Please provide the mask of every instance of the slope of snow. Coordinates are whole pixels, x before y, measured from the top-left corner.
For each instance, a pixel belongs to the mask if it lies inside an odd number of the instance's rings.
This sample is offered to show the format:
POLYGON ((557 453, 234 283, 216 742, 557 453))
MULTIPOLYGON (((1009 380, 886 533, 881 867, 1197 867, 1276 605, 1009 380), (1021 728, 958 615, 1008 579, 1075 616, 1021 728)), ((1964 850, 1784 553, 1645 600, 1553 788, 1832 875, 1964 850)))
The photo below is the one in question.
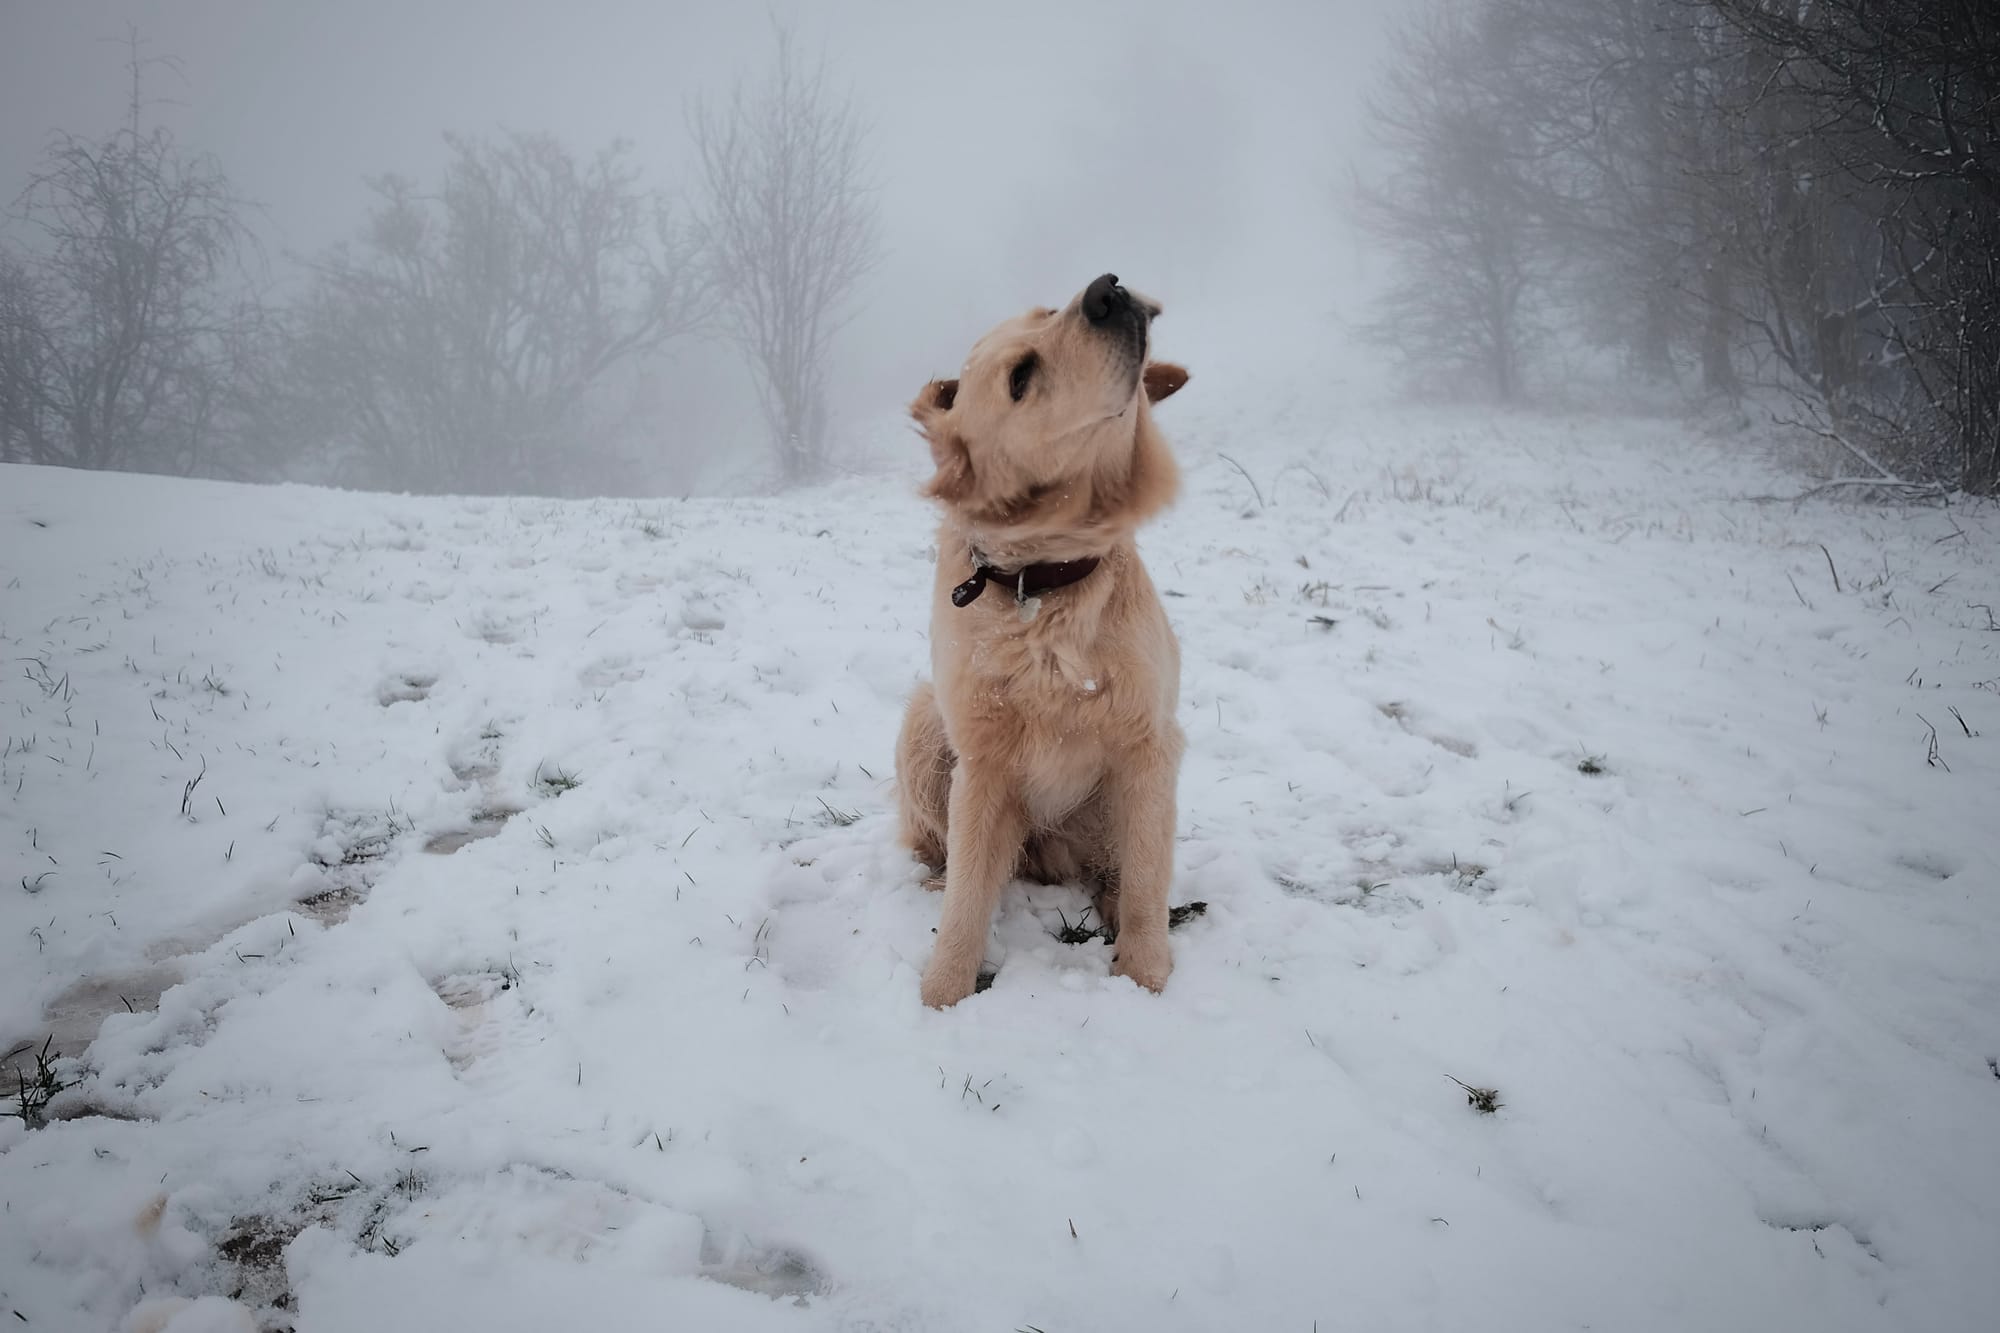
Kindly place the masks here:
POLYGON ((1176 973, 1159 997, 1109 978, 1107 947, 1056 939, 1085 909, 1080 891, 1015 887, 992 931, 993 988, 942 1014, 916 1000, 938 904, 892 839, 891 751, 903 695, 925 669, 931 526, 909 468, 768 502, 434 501, 11 468, 1 475, 0 1041, 54 1043, 64 1081, 44 1127, 0 1126, 0 1309, 48 1329, 294 1327, 303 1330, 588 1329, 1977 1329, 2000 1307, 2000 832, 2000 641, 1993 510, 1758 503, 1797 484, 1662 422, 1355 415, 1329 424, 1270 410, 1255 431, 1179 399, 1161 412, 1188 472, 1182 501, 1143 541, 1186 650, 1178 902, 1208 907, 1175 933, 1176 973), (1499 1094, 1483 1115, 1454 1080, 1499 1094))

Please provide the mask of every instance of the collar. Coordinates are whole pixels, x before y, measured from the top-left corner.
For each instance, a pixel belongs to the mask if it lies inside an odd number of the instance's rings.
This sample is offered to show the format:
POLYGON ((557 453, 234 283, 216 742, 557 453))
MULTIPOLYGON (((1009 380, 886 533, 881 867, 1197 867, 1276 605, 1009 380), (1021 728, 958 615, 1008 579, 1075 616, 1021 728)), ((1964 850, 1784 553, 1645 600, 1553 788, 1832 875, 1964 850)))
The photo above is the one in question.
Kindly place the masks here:
POLYGON ((951 591, 953 605, 963 608, 979 598, 989 581, 1012 590, 1017 604, 1025 606, 1029 600, 1044 592, 1076 583, 1090 575, 1101 563, 1101 557, 1088 557, 1062 562, 1031 564, 1014 571, 1005 571, 988 564, 984 556, 975 550, 972 554, 973 575, 951 591))

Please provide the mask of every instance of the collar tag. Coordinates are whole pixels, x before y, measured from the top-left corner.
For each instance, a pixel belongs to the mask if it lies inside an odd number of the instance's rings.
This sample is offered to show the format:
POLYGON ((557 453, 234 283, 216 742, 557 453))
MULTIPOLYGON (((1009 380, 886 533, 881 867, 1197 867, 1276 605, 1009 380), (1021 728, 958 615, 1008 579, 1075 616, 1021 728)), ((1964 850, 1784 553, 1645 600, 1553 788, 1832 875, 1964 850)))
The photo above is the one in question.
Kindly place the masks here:
POLYGON ((1024 624, 1031 623, 1037 616, 1042 599, 1038 596, 1031 597, 1026 594, 1027 573, 1025 567, 1019 574, 1015 591, 1015 602, 1020 622, 1024 624))
POLYGON ((977 566, 972 577, 953 588, 950 597, 954 606, 962 608, 977 600, 983 591, 989 571, 983 566, 977 566))

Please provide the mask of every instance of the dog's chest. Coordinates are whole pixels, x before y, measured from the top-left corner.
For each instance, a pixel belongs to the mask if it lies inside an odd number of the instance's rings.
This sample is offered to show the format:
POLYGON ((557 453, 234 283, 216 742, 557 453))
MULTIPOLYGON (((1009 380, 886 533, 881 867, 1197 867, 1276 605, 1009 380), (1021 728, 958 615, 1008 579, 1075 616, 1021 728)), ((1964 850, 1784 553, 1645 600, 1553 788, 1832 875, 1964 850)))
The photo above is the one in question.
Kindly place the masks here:
POLYGON ((1009 738, 1010 760, 1031 819, 1038 825, 1053 825, 1081 804, 1099 787, 1114 759, 1111 741, 1117 728, 1110 726, 1110 689, 1090 675, 1074 676, 1046 662, 1029 673, 994 682, 992 722, 997 734, 1009 738))
MULTIPOLYGON (((1039 763, 1084 768, 1101 761, 1105 724, 1124 683, 1111 680, 1108 665, 1087 648, 1061 637, 1042 641, 1020 634, 999 636, 974 644, 950 673, 960 677, 943 691, 946 697, 961 704, 958 718, 947 718, 948 724, 996 740, 1009 738, 1002 748, 1019 748, 1039 763)), ((963 739, 982 749, 971 734, 963 739)))
POLYGON ((1091 652, 1066 642, 1054 645, 1025 643, 1018 639, 1003 639, 977 647, 964 665, 973 696, 1018 727, 1062 733, 1093 729, 1111 692, 1104 667, 1091 652))

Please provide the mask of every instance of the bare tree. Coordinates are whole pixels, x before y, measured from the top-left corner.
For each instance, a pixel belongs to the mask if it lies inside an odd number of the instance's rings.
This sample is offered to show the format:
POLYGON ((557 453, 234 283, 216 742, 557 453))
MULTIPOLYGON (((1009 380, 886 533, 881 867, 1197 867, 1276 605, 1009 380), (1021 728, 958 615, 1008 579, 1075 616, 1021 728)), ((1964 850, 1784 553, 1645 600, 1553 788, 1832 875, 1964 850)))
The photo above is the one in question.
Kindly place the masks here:
POLYGON ((752 91, 739 83, 723 106, 698 101, 689 117, 702 168, 701 232, 722 287, 726 328, 748 357, 786 482, 804 480, 825 469, 827 447, 826 367, 833 340, 852 314, 856 288, 878 259, 876 216, 863 175, 865 127, 852 101, 829 89, 824 61, 804 63, 791 28, 777 26, 775 59, 765 85, 752 91))
POLYGON ((1483 75, 1493 89, 1493 115, 1512 129, 1526 206, 1563 262, 1547 293, 1597 346, 1620 348, 1632 372, 1651 380, 1679 379, 1678 350, 1692 311, 1687 289, 1696 261, 1690 217, 1692 200, 1684 184, 1685 129, 1677 87, 1696 55, 1678 18, 1681 0, 1488 0, 1483 25, 1505 38, 1486 45, 1504 55, 1483 75))
POLYGON ((1425 376, 1470 372, 1500 401, 1515 401, 1524 394, 1527 352, 1537 333, 1535 296, 1546 266, 1539 226, 1532 211, 1518 127, 1500 113, 1504 103, 1494 72, 1504 67, 1506 34, 1468 3, 1444 3, 1428 8, 1399 32, 1396 62, 1369 108, 1373 129, 1393 164, 1381 181, 1356 187, 1362 222, 1395 253, 1399 276, 1382 301, 1378 330, 1425 376))
POLYGON ((373 181, 380 202, 359 245, 337 249, 314 264, 314 285, 294 319, 291 422, 333 450, 343 474, 357 481, 429 491, 558 493, 613 484, 617 441, 598 439, 587 419, 609 374, 701 324, 707 291, 692 239, 655 197, 643 191, 620 143, 582 162, 549 136, 513 133, 493 142, 447 137, 452 153, 438 192, 427 195, 407 179, 373 181))
POLYGON ((54 456, 48 437, 56 427, 48 387, 48 360, 52 344, 41 318, 50 301, 40 288, 35 271, 12 255, 0 250, 0 463, 40 461, 54 456))
POLYGON ((1384 325, 1415 360, 1478 370, 1502 397, 1518 391, 1521 348, 1535 318, 1628 353, 1628 367, 1646 377, 1679 379, 1682 364, 1698 365, 1704 390, 1734 394, 1742 381, 1791 395, 1798 421, 1833 443, 1877 485, 1910 481, 2000 492, 2000 65, 2000 9, 1982 0, 1434 0, 1408 28, 1375 118, 1394 166, 1364 201, 1367 216, 1403 261, 1384 325))
POLYGON ((1986 0, 1825 0, 1806 7, 1761 0, 1714 0, 1707 5, 1752 52, 1759 78, 1747 86, 1740 106, 1767 169, 1761 195, 1770 202, 1776 255, 1770 262, 1793 292, 1806 291, 1799 318, 1771 323, 1765 338, 1798 372, 1828 420, 1825 434, 1881 473, 1883 451, 1914 476, 1985 493, 2000 492, 2000 221, 2000 13, 1986 0))
POLYGON ((32 240, 0 268, 0 429, 6 456, 69 466, 197 473, 223 471, 213 427, 226 394, 230 348, 253 306, 240 263, 251 240, 229 181, 212 157, 184 155, 165 128, 143 126, 142 75, 155 59, 142 59, 132 37, 132 89, 125 126, 101 141, 60 133, 15 206, 32 240))

